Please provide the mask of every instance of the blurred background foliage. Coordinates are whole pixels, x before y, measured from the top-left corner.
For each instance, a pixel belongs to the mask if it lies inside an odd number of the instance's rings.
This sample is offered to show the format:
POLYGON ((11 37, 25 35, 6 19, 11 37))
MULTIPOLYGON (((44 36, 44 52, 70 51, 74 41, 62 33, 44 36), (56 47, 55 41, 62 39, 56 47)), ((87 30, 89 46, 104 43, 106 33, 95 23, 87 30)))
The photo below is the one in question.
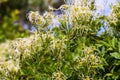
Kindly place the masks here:
POLYGON ((30 31, 29 30, 31 29, 31 25, 30 24, 27 20, 26 15, 28 12, 32 10, 32 11, 36 10, 40 11, 41 14, 47 10, 48 10, 48 4, 49 4, 55 8, 57 8, 62 4, 64 3, 64 0, 56 1, 58 0, 12 0, 12 3, 11 0, 0 0, 0 42, 2 42, 8 39, 16 39, 14 38, 24 37, 30 35, 30 31))

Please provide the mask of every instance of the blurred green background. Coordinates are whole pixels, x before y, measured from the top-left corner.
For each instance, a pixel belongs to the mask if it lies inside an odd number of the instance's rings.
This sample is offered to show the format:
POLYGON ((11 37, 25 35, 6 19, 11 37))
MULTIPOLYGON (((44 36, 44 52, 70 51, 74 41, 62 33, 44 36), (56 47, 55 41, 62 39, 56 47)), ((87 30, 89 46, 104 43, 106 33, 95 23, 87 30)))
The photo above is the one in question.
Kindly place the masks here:
POLYGON ((50 5, 54 7, 54 8, 58 8, 60 5, 64 3, 64 0, 11 0, 13 1, 9 0, 0 0, 0 43, 5 41, 9 39, 10 40, 17 38, 26 37, 24 36, 29 36, 30 34, 30 30, 32 25, 29 22, 26 17, 26 15, 29 11, 33 10, 31 11, 39 10, 41 14, 47 10, 48 10, 48 5, 50 5))

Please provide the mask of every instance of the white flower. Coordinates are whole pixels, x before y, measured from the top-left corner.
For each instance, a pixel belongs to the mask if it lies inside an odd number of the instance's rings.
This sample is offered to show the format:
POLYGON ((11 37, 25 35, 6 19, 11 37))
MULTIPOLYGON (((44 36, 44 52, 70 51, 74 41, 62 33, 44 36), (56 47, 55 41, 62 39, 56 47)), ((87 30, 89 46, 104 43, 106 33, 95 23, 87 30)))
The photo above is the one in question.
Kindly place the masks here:
POLYGON ((13 60, 9 60, 6 65, 8 70, 11 71, 17 72, 19 68, 19 67, 18 63, 17 66, 13 60))

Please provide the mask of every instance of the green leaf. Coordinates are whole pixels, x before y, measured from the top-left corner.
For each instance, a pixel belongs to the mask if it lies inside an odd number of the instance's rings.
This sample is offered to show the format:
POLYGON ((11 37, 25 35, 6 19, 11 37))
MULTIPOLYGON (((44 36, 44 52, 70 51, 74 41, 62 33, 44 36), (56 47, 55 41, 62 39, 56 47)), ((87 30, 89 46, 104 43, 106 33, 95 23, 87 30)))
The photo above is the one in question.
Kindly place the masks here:
POLYGON ((108 43, 104 41, 100 41, 101 46, 102 45, 106 45, 104 46, 109 47, 111 45, 109 44, 108 43))
POLYGON ((120 54, 120 42, 118 42, 118 50, 120 54))
POLYGON ((115 38, 113 38, 112 41, 112 46, 114 49, 115 45, 115 38))
POLYGON ((114 52, 115 53, 110 53, 111 56, 117 59, 120 59, 120 53, 114 52))
POLYGON ((112 74, 110 73, 108 73, 104 76, 112 76, 112 74))

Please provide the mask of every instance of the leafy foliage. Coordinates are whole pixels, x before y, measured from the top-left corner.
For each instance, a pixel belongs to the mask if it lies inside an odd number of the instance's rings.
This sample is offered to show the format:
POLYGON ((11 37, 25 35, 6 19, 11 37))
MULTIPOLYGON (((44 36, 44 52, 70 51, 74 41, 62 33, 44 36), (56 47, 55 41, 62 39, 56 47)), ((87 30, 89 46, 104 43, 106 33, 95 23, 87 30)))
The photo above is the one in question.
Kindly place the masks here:
POLYGON ((11 12, 9 17, 8 15, 7 17, 7 15, 3 17, 3 18, 0 29, 0 36, 1 34, 0 38, 0 42, 2 42, 6 40, 7 39, 14 39, 19 37, 23 37, 29 34, 29 32, 25 30, 24 29, 18 20, 18 17, 17 16, 19 12, 18 10, 15 10, 11 12))
MULTIPOLYGON (((113 16, 114 9, 113 10, 110 15, 112 16, 94 15, 93 12, 93 8, 91 11, 91 7, 85 6, 88 5, 88 0, 87 0, 82 4, 81 0, 75 0, 74 5, 63 5, 68 7, 70 8, 65 9, 63 14, 58 16, 53 16, 51 12, 46 13, 42 16, 37 12, 30 12, 28 17, 31 23, 36 26, 37 30, 34 34, 29 37, 17 39, 15 40, 5 42, 7 43, 2 43, 0 46, 0 52, 1 50, 0 57, 0 78, 3 79, 35 80, 116 80, 120 79, 120 41, 119 37, 114 35, 117 35, 113 32, 116 31, 115 27, 119 28, 115 21, 114 23, 117 25, 111 25, 111 21, 108 19, 114 18, 118 18, 113 16), (108 24, 108 29, 99 36, 97 36, 97 34, 101 26, 107 27, 100 21, 103 20, 108 24), (57 19, 60 23, 59 27, 50 21, 54 18, 57 19), (54 24, 51 29, 47 28, 50 24, 54 24), (46 31, 44 30, 47 29, 46 31)), ((115 8, 119 8, 120 5, 116 5, 114 6, 119 6, 115 8)))

